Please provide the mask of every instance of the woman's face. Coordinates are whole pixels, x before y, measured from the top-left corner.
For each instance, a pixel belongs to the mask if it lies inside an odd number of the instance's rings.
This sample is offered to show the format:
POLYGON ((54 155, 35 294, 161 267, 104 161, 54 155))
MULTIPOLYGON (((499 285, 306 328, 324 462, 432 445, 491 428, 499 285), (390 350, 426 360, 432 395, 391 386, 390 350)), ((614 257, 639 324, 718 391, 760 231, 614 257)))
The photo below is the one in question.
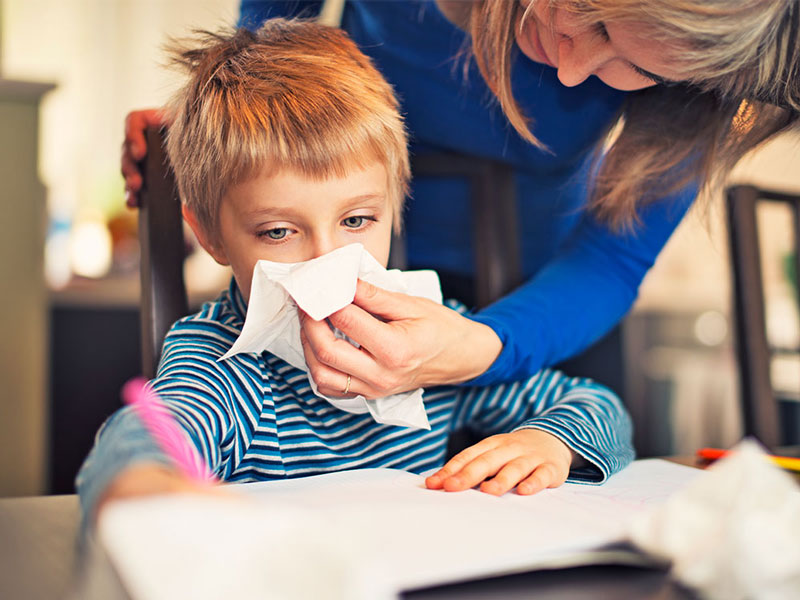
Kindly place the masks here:
POLYGON ((641 29, 629 24, 608 23, 588 26, 579 23, 575 16, 562 9, 551 10, 545 1, 519 0, 524 10, 533 2, 521 29, 517 25, 516 32, 517 44, 529 59, 557 68, 559 81, 566 86, 576 86, 593 74, 609 86, 624 91, 643 89, 658 84, 678 81, 683 79, 674 62, 668 58, 663 48, 649 39, 641 29))

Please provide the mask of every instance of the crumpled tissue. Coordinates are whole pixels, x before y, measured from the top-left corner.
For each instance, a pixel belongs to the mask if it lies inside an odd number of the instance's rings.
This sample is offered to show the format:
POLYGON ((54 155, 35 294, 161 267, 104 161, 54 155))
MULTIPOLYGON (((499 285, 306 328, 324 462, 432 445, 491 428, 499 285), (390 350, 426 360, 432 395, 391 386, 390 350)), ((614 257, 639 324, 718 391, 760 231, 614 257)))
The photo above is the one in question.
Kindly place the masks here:
POLYGON ((653 511, 634 519, 631 526, 631 540, 645 552, 672 563, 672 575, 681 583, 696 590, 705 598, 732 600, 751 598, 777 600, 800 598, 800 488, 793 478, 768 460, 765 453, 755 441, 744 440, 733 449, 731 454, 710 466, 704 474, 653 511))
MULTIPOLYGON (((303 352, 300 335, 299 307, 315 320, 322 320, 351 303, 355 295, 358 278, 386 290, 424 297, 441 304, 442 297, 438 275, 433 271, 426 270, 414 271, 387 270, 359 243, 348 245, 306 262, 296 263, 278 263, 264 260, 258 261, 254 269, 246 319, 241 333, 231 348, 220 360, 245 352, 261 353, 266 350, 297 368, 308 371, 303 352)), ((328 397, 320 394, 313 378, 308 376, 313 392, 343 411, 360 414, 369 412, 375 420, 380 423, 426 429, 430 429, 423 402, 423 389, 368 400, 362 396, 351 398, 328 397)), ((333 330, 337 337, 347 339, 339 330, 333 330)))

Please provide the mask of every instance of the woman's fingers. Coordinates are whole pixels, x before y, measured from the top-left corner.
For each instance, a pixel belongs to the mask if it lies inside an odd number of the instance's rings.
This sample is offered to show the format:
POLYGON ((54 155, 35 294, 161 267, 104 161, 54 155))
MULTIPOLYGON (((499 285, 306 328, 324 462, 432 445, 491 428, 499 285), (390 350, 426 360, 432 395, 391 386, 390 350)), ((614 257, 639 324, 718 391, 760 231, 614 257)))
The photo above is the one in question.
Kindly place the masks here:
MULTIPOLYGON (((340 372, 351 375, 353 382, 351 389, 369 399, 383 397, 397 392, 420 387, 414 384, 414 380, 401 370, 392 362, 380 361, 365 347, 357 348, 345 340, 336 337, 325 321, 316 321, 301 313, 301 339, 309 369, 317 385, 330 379, 332 373, 340 372)), ((356 306, 350 305, 338 313, 347 312, 346 316, 337 319, 338 324, 345 323, 364 334, 365 331, 372 331, 366 336, 390 340, 394 336, 393 332, 385 330, 388 326, 356 306)))
POLYGON ((455 311, 427 299, 384 290, 359 280, 354 302, 328 318, 332 324, 362 346, 362 356, 368 356, 371 360, 365 369, 345 361, 351 357, 333 362, 322 357, 329 349, 317 347, 315 340, 309 340, 321 362, 343 369, 367 383, 378 397, 428 386, 462 382, 481 374, 492 364, 502 349, 502 343, 496 333, 487 326, 464 317, 455 311))
POLYGON ((126 201, 127 206, 134 207, 138 205, 138 194, 142 186, 142 178, 138 163, 143 159, 147 151, 145 132, 148 126, 163 126, 166 121, 164 113, 159 109, 146 109, 138 111, 134 111, 128 114, 125 121, 125 138, 122 145, 121 170, 122 174, 125 179, 126 201))
POLYGON ((125 181, 125 195, 126 205, 130 207, 134 207, 138 206, 138 193, 141 189, 142 185, 142 177, 137 163, 133 161, 129 153, 126 152, 125 145, 123 142, 121 165, 121 171, 125 181))
POLYGON ((337 397, 362 395, 368 398, 374 398, 373 391, 365 382, 350 373, 354 370, 363 370, 371 365, 371 359, 365 356, 363 352, 345 340, 336 338, 333 332, 325 321, 316 321, 301 311, 301 339, 305 359, 310 373, 320 393, 327 396, 337 397), (349 387, 347 380, 350 375, 349 387), (357 368, 351 369, 354 364, 357 368))
POLYGON ((145 131, 149 126, 162 127, 166 122, 165 113, 160 109, 144 109, 142 110, 133 111, 126 116, 125 125, 125 145, 134 161, 139 161, 143 159, 147 151, 145 131))
MULTIPOLYGON (((390 328, 372 312, 354 304, 351 304, 329 316, 329 320, 331 324, 354 340, 370 354, 385 355, 390 353, 391 348, 394 337, 390 328)), ((397 294, 399 307, 404 307, 403 303, 412 298, 403 294, 397 294)), ((381 293, 389 294, 384 289, 381 293)))
POLYGON ((414 302, 422 299, 400 293, 387 291, 362 280, 358 280, 356 292, 353 303, 362 308, 369 313, 385 320, 394 320, 398 318, 407 318, 414 315, 408 315, 409 308, 413 307, 414 302))
POLYGON ((354 302, 328 317, 329 323, 360 345, 357 349, 336 338, 327 328, 326 323, 316 324, 306 317, 301 322, 306 355, 310 351, 316 359, 310 367, 312 375, 317 383, 333 377, 324 367, 348 374, 361 384, 353 390, 368 398, 376 398, 424 387, 466 381, 484 372, 496 358, 502 349, 502 343, 496 333, 487 326, 463 317, 455 311, 427 299, 384 290, 359 280, 354 302))

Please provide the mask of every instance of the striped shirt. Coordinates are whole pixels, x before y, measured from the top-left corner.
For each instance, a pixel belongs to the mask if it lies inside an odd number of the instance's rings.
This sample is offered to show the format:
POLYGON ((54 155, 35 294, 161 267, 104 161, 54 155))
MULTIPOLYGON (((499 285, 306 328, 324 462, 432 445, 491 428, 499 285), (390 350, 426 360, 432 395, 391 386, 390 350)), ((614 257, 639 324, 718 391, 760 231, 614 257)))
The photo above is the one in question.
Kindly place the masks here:
MULTIPOLYGON (((543 370, 527 380, 486 387, 448 386, 427 389, 423 398, 432 430, 428 431, 376 423, 370 415, 343 412, 312 393, 306 373, 267 352, 242 354, 220 361, 242 331, 247 305, 233 280, 228 290, 197 312, 176 322, 166 337, 157 376, 151 383, 213 472, 221 479, 232 482, 248 482, 307 476, 349 469, 387 467, 422 473, 444 465, 449 434, 466 427, 483 436, 529 428, 548 431, 589 462, 590 467, 570 472, 570 480, 598 484, 633 460, 630 419, 619 400, 612 391, 588 379, 570 378, 553 370, 543 370)), ((85 513, 89 513, 103 489, 120 469, 137 461, 167 461, 129 408, 118 410, 101 429, 76 481, 85 513)))

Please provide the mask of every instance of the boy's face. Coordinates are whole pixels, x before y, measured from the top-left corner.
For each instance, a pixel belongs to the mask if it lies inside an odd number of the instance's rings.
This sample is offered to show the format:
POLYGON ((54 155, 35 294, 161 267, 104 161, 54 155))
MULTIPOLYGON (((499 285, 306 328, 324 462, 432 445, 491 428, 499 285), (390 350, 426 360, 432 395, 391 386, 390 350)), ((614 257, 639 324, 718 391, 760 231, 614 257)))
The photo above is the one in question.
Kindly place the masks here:
POLYGON ((230 188, 221 201, 218 218, 218 234, 215 240, 205 234, 190 211, 184 209, 184 214, 204 248, 221 264, 231 266, 238 285, 245 299, 249 298, 253 270, 257 260, 291 263, 309 260, 351 243, 360 242, 383 266, 387 264, 392 232, 392 208, 390 204, 386 168, 377 160, 365 169, 349 171, 345 176, 315 181, 293 171, 281 171, 270 176, 261 175, 230 188))

